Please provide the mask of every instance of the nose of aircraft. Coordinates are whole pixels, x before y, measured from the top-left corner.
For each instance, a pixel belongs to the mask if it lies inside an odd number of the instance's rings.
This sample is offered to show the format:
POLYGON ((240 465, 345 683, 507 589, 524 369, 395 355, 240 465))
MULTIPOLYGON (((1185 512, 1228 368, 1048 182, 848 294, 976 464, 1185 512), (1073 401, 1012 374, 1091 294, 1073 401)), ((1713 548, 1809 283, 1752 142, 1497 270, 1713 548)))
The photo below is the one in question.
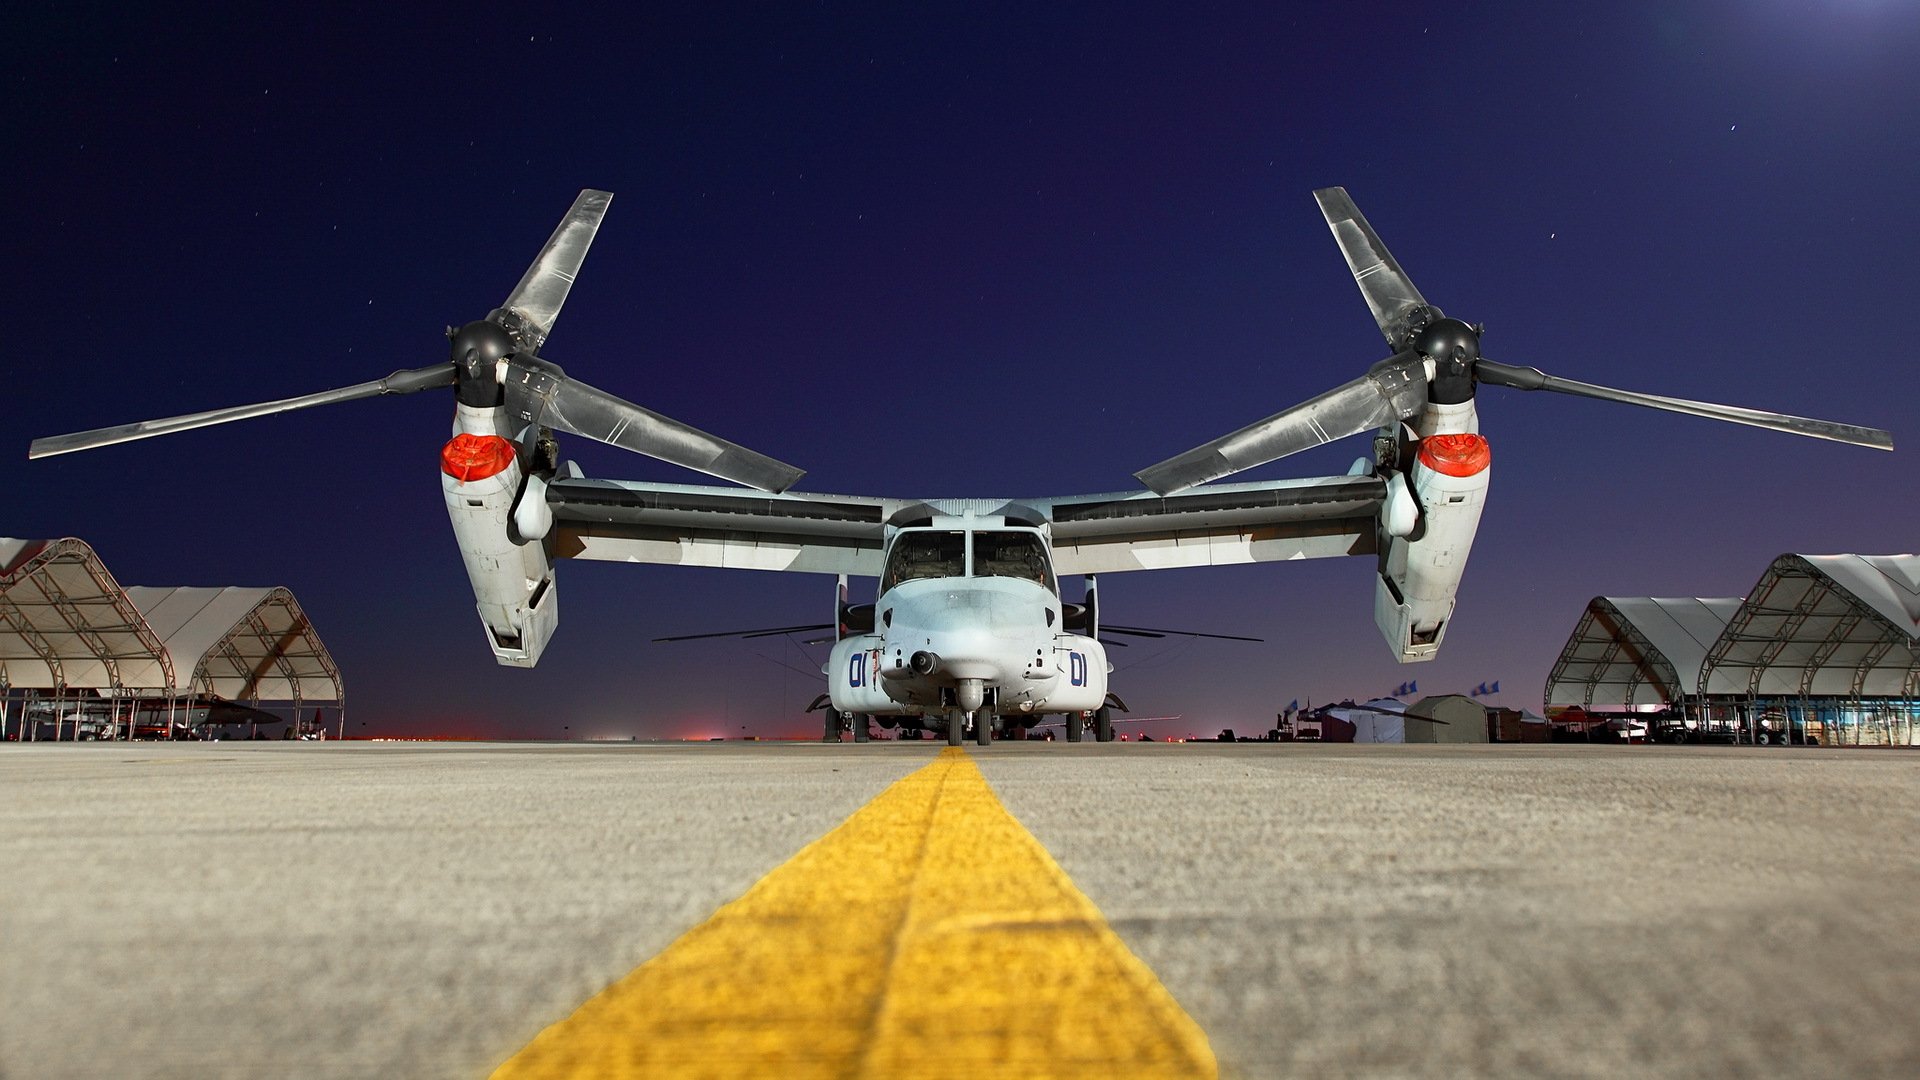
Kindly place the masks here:
POLYGON ((1044 631, 1044 610, 988 591, 956 590, 942 597, 924 597, 924 603, 898 605, 888 636, 889 652, 899 648, 904 654, 929 653, 938 657, 937 671, 930 673, 955 679, 1009 680, 1023 674, 1036 632, 1044 631))

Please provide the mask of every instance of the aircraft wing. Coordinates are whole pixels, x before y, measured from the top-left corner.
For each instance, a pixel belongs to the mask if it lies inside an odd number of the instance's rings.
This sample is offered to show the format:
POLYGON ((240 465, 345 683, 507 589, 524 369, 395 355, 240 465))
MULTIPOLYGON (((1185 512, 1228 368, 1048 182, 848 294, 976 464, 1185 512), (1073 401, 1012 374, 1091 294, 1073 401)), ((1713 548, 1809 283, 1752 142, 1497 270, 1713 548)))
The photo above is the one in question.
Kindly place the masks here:
MULTIPOLYGON (((595 479, 564 473, 548 484, 555 558, 788 571, 879 577, 886 522, 902 511, 927 505, 911 500, 788 492, 775 494, 738 488, 595 479)), ((1379 478, 1346 476, 1210 485, 1163 497, 1146 491, 1021 500, 1006 505, 1032 508, 1051 518, 1056 573, 1070 575, 1374 554, 1376 517, 1386 489, 1379 478)))
POLYGON ((746 489, 594 479, 562 474, 549 483, 546 496, 554 517, 553 538, 555 557, 609 561, 841 574, 879 577, 886 517, 912 502, 864 497, 761 492, 746 489))
POLYGON ((1063 575, 1206 566, 1373 554, 1376 550, 1376 517, 1386 492, 1385 482, 1374 476, 1345 476, 1210 485, 1163 496, 1147 491, 1021 501, 1051 516, 1056 574, 1063 575))

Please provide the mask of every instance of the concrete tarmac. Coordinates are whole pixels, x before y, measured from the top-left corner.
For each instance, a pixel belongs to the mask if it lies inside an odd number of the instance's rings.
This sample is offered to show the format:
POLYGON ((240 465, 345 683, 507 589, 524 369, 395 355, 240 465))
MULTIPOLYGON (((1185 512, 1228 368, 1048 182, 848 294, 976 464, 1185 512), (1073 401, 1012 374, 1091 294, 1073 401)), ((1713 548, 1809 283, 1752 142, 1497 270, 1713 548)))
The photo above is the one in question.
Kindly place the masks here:
MULTIPOLYGON (((1920 940, 1910 931, 1920 884, 1920 756, 1904 751, 1619 747, 1374 747, 1051 744, 968 748, 1000 796, 1206 1031, 1227 1075, 1920 1075, 1920 940)), ((303 744, 0 746, 0 1077, 484 1076, 549 1024, 653 955, 936 752, 935 744, 492 745, 303 744)))

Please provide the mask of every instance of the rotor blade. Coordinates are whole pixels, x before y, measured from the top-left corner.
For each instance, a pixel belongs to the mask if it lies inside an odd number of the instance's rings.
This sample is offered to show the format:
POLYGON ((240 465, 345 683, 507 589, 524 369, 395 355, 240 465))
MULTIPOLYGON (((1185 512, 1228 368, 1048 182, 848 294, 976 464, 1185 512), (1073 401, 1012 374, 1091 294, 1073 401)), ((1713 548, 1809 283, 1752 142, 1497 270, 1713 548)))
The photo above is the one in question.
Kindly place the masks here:
MULTIPOLYGON (((838 629, 832 624, 817 624, 805 626, 771 629, 755 632, 740 634, 743 639, 753 639, 777 636, 785 636, 801 632, 810 632, 833 629, 838 629)), ((802 644, 813 644, 812 640, 802 641, 802 644)), ((837 642, 837 637, 823 639, 837 642)))
POLYGON ((792 626, 671 636, 652 639, 656 643, 728 637, 751 638, 776 635, 794 632, 812 631, 832 628, 832 624, 806 624, 792 626))
POLYGON ((1381 427, 1418 413, 1426 405, 1428 375, 1423 358, 1410 350, 1375 365, 1366 375, 1291 408, 1136 473, 1137 479, 1162 496, 1276 460, 1282 457, 1370 429, 1381 427))
POLYGON ((1154 628, 1115 626, 1102 626, 1102 633, 1108 632, 1147 637, 1162 637, 1170 635, 1254 642, 1264 642, 1263 638, 1236 635, 1154 628))
POLYGON ((1341 186, 1315 190, 1315 197, 1377 324, 1391 347, 1398 351, 1409 345, 1409 314, 1430 307, 1341 186))
POLYGON ((612 198, 612 193, 586 188, 581 193, 506 301, 503 307, 519 316, 521 345, 527 351, 537 351, 549 336, 612 198))
POLYGON ((517 356, 509 359, 506 384, 507 406, 523 420, 582 436, 734 482, 777 493, 791 486, 804 471, 644 408, 565 375, 557 366, 533 357, 517 356))
POLYGON ((1891 434, 1885 430, 1747 408, 1621 390, 1547 375, 1537 369, 1503 364, 1482 358, 1474 365, 1479 382, 1525 390, 1543 390, 1658 409, 1889 451, 1893 449, 1891 434))
POLYGON ((454 384, 457 371, 451 363, 444 362, 421 368, 398 371, 382 379, 293 398, 141 422, 34 440, 29 448, 30 460, 321 405, 389 394, 402 394, 454 384))

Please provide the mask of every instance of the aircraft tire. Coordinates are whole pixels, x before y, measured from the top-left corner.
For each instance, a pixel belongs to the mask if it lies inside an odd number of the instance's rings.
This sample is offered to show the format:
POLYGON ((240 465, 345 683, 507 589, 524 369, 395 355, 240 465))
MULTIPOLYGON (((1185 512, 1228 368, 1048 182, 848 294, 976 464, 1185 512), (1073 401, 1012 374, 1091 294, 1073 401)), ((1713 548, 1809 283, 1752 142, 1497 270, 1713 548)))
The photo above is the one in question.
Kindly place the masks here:
POLYGON ((981 746, 991 746, 993 739, 993 717, 991 713, 982 710, 975 713, 975 742, 981 746))
POLYGON ((1103 706, 1094 713, 1095 737, 1097 742, 1110 742, 1114 740, 1111 707, 1103 706))
POLYGON ((837 744, 840 740, 840 716, 837 710, 829 708, 824 713, 822 743, 837 744))
POLYGON ((865 714, 854 713, 849 717, 855 743, 866 743, 870 740, 869 727, 869 717, 865 714))
POLYGON ((1084 717, 1078 712, 1067 713, 1066 722, 1066 741, 1076 743, 1083 741, 1084 737, 1084 717))
POLYGON ((964 738, 964 714, 957 709, 948 714, 947 725, 947 741, 949 746, 956 747, 962 745, 964 738))

